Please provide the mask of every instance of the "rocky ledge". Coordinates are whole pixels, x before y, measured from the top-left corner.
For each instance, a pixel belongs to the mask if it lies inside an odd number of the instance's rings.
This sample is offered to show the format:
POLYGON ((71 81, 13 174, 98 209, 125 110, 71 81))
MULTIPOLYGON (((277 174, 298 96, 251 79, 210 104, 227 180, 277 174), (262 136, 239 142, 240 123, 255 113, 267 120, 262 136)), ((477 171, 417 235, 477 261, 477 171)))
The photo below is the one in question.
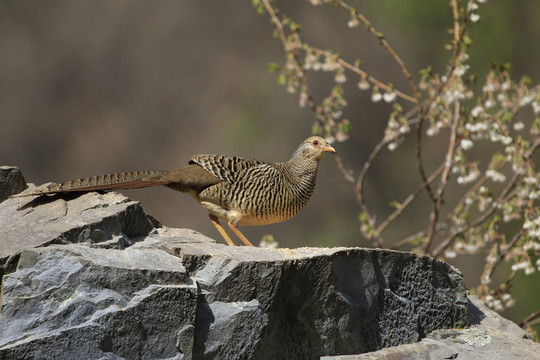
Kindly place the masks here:
POLYGON ((0 327, 0 359, 319 359, 340 359, 429 358, 490 359, 507 354, 521 358, 533 358, 540 350, 517 326, 485 308, 481 302, 467 295, 462 274, 446 263, 410 253, 365 248, 321 248, 271 249, 225 246, 192 230, 167 228, 145 213, 139 204, 117 193, 92 193, 64 196, 45 196, 37 198, 7 198, 27 187, 17 168, 0 167, 0 258, 2 281, 0 327))

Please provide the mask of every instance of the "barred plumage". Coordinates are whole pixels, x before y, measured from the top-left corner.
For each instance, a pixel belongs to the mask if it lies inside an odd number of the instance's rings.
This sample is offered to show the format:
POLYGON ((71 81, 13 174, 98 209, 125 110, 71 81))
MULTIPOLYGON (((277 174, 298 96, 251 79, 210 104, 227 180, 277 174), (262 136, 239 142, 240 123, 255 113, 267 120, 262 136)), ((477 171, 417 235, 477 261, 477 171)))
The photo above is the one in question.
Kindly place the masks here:
POLYGON ((43 189, 17 195, 13 197, 79 191, 130 189, 163 185, 179 191, 189 193, 209 212, 212 221, 229 245, 235 245, 219 223, 218 219, 226 220, 232 231, 247 245, 252 245, 237 228, 236 225, 264 225, 287 220, 294 216, 306 205, 314 190, 319 162, 325 153, 336 151, 323 138, 314 136, 307 139, 299 146, 289 161, 280 163, 274 163, 223 155, 196 155, 192 157, 189 166, 169 171, 146 171, 119 173, 86 178, 50 185, 43 189))

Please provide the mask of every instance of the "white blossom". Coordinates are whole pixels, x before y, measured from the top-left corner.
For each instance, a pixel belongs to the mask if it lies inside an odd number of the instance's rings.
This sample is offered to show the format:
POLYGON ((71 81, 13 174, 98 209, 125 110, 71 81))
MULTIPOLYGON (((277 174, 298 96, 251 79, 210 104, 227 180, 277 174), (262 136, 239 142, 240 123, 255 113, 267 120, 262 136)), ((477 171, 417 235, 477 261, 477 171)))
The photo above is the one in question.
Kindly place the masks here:
POLYGON ((444 256, 448 259, 455 258, 457 255, 457 253, 453 251, 449 250, 446 250, 444 254, 444 256))
POLYGON ((347 24, 349 28, 353 28, 358 26, 359 24, 359 20, 355 17, 348 21, 348 24, 347 24))
POLYGON ((464 75, 464 73, 468 70, 470 66, 467 64, 463 64, 465 65, 458 66, 457 65, 454 71, 454 72, 456 76, 460 76, 464 75))
POLYGON ((483 92, 492 92, 496 90, 495 85, 493 82, 489 81, 482 87, 483 92))
POLYGON ((361 90, 366 90, 370 88, 370 85, 368 81, 364 78, 358 84, 358 88, 361 90))
POLYGON ((523 97, 520 101, 520 105, 523 106, 524 106, 530 103, 534 100, 536 94, 533 92, 532 92, 526 96, 523 97))
POLYGON ((335 82, 341 84, 346 82, 346 77, 343 72, 339 72, 335 74, 334 80, 335 82))
POLYGON ((508 154, 512 154, 514 153, 516 149, 512 146, 506 146, 505 148, 505 152, 508 154))
POLYGON ((318 57, 311 53, 308 53, 305 58, 304 64, 304 68, 307 70, 312 69, 316 71, 320 70, 321 66, 320 62, 318 57))
POLYGON ((529 266, 529 262, 525 261, 523 261, 512 265, 511 268, 512 271, 516 271, 525 269, 529 266))
POLYGON ((513 124, 513 126, 514 130, 518 131, 523 130, 525 125, 524 124, 523 122, 519 121, 513 124))
POLYGON ((340 67, 339 63, 334 59, 330 57, 326 57, 325 60, 325 61, 322 65, 322 70, 325 71, 333 71, 340 67))
POLYGON ((470 183, 474 181, 478 178, 478 173, 476 172, 471 172, 465 176, 459 176, 457 179, 457 183, 460 184, 466 184, 470 183))
POLYGON ((474 13, 470 15, 470 21, 474 23, 479 21, 480 17, 477 13, 474 13))
POLYGON ((373 92, 373 93, 371 97, 371 100, 374 102, 378 102, 382 99, 382 95, 378 92, 377 91, 373 92))
POLYGON ((539 114, 540 112, 540 103, 536 101, 532 102, 532 104, 533 110, 535 114, 539 114))
POLYGON ((483 122, 481 122, 473 124, 469 123, 465 124, 466 131, 467 130, 471 132, 475 132, 484 131, 488 129, 488 125, 487 124, 483 122))
POLYGON ((304 108, 309 98, 309 96, 307 92, 303 91, 300 93, 299 100, 299 106, 304 108))
POLYGON ((475 106, 471 111, 471 115, 476 118, 477 117, 484 111, 484 108, 481 106, 475 106))
POLYGON ((512 137, 508 136, 503 136, 501 137, 501 141, 504 145, 508 145, 512 143, 513 141, 512 137))
POLYGON ((478 245, 474 244, 464 244, 464 250, 471 254, 475 253, 478 249, 478 245))
POLYGON ((408 133, 410 132, 410 128, 408 124, 406 123, 401 125, 399 129, 399 133, 402 134, 408 133))
POLYGON ((384 93, 383 98, 385 102, 389 103, 395 100, 396 98, 396 93, 393 91, 388 92, 384 93))
POLYGON ((485 175, 495 182, 504 182, 506 179, 505 175, 495 170, 493 170, 491 169, 486 171, 485 175))
POLYGON ((397 147, 399 145, 395 142, 392 142, 388 144, 388 148, 390 151, 394 151, 397 147))
POLYGON ((532 250, 535 251, 539 251, 540 249, 540 243, 538 242, 532 241, 528 241, 528 242, 524 244, 523 249, 526 251, 532 250))
POLYGON ((460 143, 463 150, 468 150, 472 148, 474 144, 471 140, 467 139, 462 139, 460 143))

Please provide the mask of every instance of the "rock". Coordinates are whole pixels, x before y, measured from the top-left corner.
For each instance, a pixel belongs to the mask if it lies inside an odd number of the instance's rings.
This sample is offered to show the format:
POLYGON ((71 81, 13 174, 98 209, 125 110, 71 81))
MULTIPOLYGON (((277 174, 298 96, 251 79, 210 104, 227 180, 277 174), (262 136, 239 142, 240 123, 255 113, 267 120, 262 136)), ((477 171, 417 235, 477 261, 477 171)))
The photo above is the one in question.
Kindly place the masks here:
MULTIPOLYGON (((115 193, 88 193, 77 196, 9 199, 0 204, 0 257, 4 263, 2 310, 0 317, 0 359, 75 359, 230 359, 234 358, 257 359, 313 359, 325 356, 366 353, 375 350, 388 351, 406 346, 426 346, 452 338, 460 339, 462 329, 477 312, 468 300, 462 274, 446 263, 409 253, 375 249, 349 248, 331 248, 269 249, 225 246, 192 230, 164 228, 144 212, 139 204, 115 193)), ((459 352, 463 340, 446 346, 459 352)))
POLYGON ((22 192, 27 186, 26 182, 21 172, 17 167, 5 166, 0 166, 0 203, 7 199, 11 195, 13 195, 22 192))
POLYGON ((9 257, 20 253, 23 249, 54 244, 65 244, 87 242, 95 243, 105 241, 123 235, 129 238, 134 238, 147 235, 154 227, 152 219, 146 215, 138 202, 132 201, 120 194, 111 192, 103 194, 92 193, 78 194, 70 194, 64 197, 54 196, 31 197, 13 198, 0 203, 0 265, 5 264, 9 257))
POLYGON ((474 296, 469 296, 469 316, 471 327, 464 329, 450 329, 433 331, 427 337, 416 343, 396 346, 365 354, 338 356, 328 356, 320 358, 327 360, 373 360, 392 359, 415 360, 447 359, 472 360, 540 359, 540 344, 533 342, 527 332, 520 328, 514 323, 505 319, 495 312, 491 310, 480 300, 474 296))
POLYGON ((69 246, 53 245, 43 248, 29 249, 22 252, 16 272, 4 277, 4 297, 0 327, 0 359, 75 359, 97 359, 107 353, 113 353, 125 358, 181 358, 192 351, 193 326, 197 301, 196 285, 187 283, 187 275, 180 259, 157 249, 137 250, 93 249, 86 245, 73 244, 69 246))
POLYGON ((227 333, 205 313, 216 311, 223 318, 238 316, 236 312, 223 304, 232 303, 241 308, 245 320, 235 323, 242 328, 262 328, 261 334, 255 338, 259 344, 247 358, 287 358, 310 359, 325 355, 367 352, 389 346, 417 341, 435 329, 467 326, 467 302, 463 279, 460 273, 445 263, 408 253, 358 248, 308 248, 292 249, 230 248, 214 243, 186 244, 173 244, 175 238, 161 240, 167 249, 177 249, 192 279, 197 282, 205 305, 204 316, 198 317, 196 327, 201 332, 195 338, 195 355, 206 359, 216 354, 210 350, 217 347, 216 341, 220 342, 220 358, 232 358, 237 354, 236 343, 225 334, 245 333, 240 329, 232 329, 227 333), (208 350, 207 339, 212 339, 212 347, 208 350), (259 312, 265 316, 254 316, 259 312))

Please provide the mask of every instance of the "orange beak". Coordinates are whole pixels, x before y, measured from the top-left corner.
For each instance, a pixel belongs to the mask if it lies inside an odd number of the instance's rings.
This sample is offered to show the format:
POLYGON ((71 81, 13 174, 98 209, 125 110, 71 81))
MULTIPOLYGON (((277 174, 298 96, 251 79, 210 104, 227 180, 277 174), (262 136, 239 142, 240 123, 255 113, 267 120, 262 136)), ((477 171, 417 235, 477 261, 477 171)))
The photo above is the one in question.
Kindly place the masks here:
POLYGON ((324 148, 322 148, 324 152, 336 152, 336 150, 331 145, 327 144, 324 148))

